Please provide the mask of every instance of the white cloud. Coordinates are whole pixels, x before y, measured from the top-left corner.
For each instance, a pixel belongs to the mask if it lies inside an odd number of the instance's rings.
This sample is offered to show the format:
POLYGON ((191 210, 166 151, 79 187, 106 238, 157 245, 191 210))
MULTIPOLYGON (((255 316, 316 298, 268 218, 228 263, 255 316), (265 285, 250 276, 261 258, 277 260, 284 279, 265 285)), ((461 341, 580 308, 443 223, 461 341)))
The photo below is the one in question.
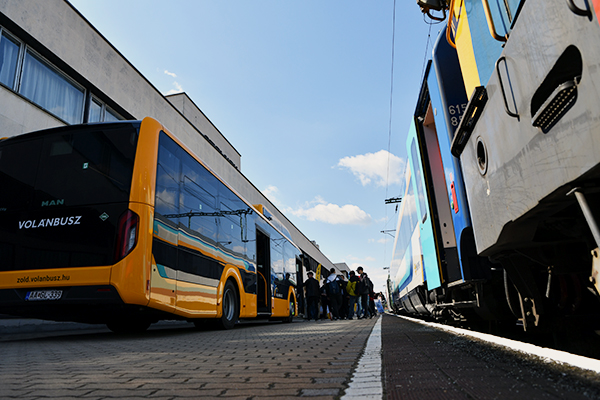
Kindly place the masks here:
POLYGON ((270 200, 273 204, 279 208, 282 204, 279 200, 278 196, 279 190, 276 186, 270 185, 266 188, 267 189, 262 190, 262 194, 270 200))
POLYGON ((358 267, 363 265, 363 263, 358 262, 354 262, 349 265, 350 270, 352 270, 356 271, 356 270, 358 267))
MULTIPOLYGON (((183 88, 177 81, 173 81, 172 85, 174 86, 174 89, 170 89, 169 91, 165 93, 165 96, 184 92, 183 88)), ((177 78, 176 74, 167 70, 163 70, 164 74, 173 78, 177 78)))
POLYGON ((374 181, 375 185, 379 186, 383 186, 395 184, 401 184, 402 180, 402 175, 404 171, 405 160, 392 154, 385 150, 381 150, 376 153, 369 153, 361 155, 345 157, 339 160, 338 166, 348 168, 360 180, 363 187, 374 181))
POLYGON ((279 190, 276 186, 270 185, 267 188, 262 191, 262 193, 266 196, 270 195, 271 194, 278 193, 279 191, 279 190))
POLYGON ((310 221, 318 221, 336 225, 338 224, 353 225, 369 225, 372 221, 371 216, 357 206, 348 204, 341 206, 323 201, 323 200, 319 198, 315 200, 319 203, 309 208, 301 208, 297 210, 290 210, 293 214, 299 217, 304 218, 310 221))
POLYGON ((384 238, 376 239, 369 239, 368 242, 370 243, 374 243, 385 244, 393 241, 393 238, 389 237, 382 237, 384 238))
POLYGON ((177 93, 181 93, 184 91, 182 87, 178 82, 174 81, 173 84, 174 87, 175 85, 175 89, 172 89, 167 92, 166 95, 176 94, 177 93))

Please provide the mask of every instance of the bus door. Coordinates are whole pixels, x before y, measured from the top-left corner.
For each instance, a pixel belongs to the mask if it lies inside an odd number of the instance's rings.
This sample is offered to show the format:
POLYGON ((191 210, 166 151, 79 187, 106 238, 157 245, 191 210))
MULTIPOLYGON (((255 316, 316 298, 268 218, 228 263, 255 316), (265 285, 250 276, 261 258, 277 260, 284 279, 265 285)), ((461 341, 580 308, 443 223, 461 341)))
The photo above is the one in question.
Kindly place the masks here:
POLYGON ((257 270, 257 311, 258 315, 271 314, 271 287, 270 283, 271 271, 270 248, 270 238, 266 235, 257 227, 256 232, 256 238, 257 270))

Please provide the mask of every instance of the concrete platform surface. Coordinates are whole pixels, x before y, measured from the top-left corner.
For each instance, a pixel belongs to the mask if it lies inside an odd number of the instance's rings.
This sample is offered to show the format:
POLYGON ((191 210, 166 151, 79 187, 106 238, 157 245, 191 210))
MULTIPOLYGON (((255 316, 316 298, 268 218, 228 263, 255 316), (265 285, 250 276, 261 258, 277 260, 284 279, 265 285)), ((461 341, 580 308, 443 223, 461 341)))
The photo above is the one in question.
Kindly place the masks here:
POLYGON ((382 358, 385 396, 388 400, 405 399, 594 399, 600 398, 600 374, 559 364, 548 363, 540 359, 474 339, 440 330, 393 316, 387 315, 383 318, 382 331, 382 358))

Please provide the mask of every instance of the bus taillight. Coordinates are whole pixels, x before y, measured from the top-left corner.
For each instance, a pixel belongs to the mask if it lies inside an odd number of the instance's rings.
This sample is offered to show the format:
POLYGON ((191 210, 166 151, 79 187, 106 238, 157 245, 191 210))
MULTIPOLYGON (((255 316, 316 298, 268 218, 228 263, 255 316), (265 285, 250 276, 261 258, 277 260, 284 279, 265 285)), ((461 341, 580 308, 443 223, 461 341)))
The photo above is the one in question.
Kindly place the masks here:
POLYGON ((139 221, 139 216, 131 210, 127 210, 120 218, 118 224, 118 230, 117 243, 115 255, 117 261, 128 255, 135 246, 137 242, 137 229, 139 221))

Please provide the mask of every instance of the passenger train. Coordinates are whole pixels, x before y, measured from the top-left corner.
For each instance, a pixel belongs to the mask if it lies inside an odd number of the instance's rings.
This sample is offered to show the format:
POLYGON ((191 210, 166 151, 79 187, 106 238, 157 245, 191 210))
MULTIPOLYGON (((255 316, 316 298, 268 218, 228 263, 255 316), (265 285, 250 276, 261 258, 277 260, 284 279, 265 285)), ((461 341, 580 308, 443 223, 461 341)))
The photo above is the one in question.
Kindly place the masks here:
POLYGON ((426 69, 406 143, 408 157, 405 192, 401 206, 390 269, 389 290, 394 311, 433 317, 445 321, 485 321, 515 323, 529 332, 557 331, 573 322, 600 323, 599 281, 600 263, 600 127, 600 0, 417 0, 423 12, 434 19, 448 22, 435 43, 432 57, 426 69))

